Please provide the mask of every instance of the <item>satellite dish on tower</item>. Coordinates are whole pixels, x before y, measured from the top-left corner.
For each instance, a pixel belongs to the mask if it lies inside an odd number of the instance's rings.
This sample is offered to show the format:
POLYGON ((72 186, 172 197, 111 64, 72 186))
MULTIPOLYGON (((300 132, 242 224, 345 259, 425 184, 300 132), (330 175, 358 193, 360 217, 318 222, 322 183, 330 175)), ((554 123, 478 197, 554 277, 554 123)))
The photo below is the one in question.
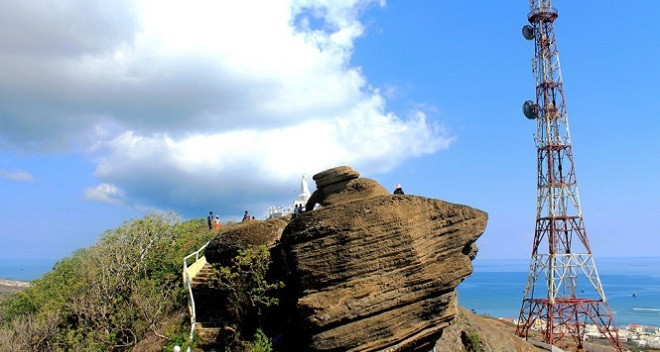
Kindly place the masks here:
POLYGON ((539 109, 537 104, 530 100, 523 102, 522 110, 524 115, 529 119, 535 119, 538 117, 538 113, 539 109))
POLYGON ((533 40, 535 35, 533 26, 528 25, 524 25, 522 28, 522 34, 525 39, 529 40, 533 40))

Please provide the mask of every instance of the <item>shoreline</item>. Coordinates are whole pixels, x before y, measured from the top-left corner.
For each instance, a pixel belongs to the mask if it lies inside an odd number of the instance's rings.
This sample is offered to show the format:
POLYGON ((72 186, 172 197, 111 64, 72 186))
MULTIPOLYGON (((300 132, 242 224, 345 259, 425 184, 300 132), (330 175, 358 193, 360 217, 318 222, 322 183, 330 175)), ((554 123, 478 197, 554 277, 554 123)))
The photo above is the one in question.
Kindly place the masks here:
MULTIPOLYGON (((640 328, 646 328, 644 327, 660 330, 660 326, 652 324, 632 323, 624 324, 621 325, 617 324, 617 328, 620 330, 627 330, 640 328)), ((487 314, 473 313, 480 315, 508 322, 513 324, 517 324, 517 318, 507 317, 495 317, 490 315, 486 313, 487 314)), ((595 325, 591 322, 585 325, 595 325)))
POLYGON ((0 299, 11 295, 27 289, 29 288, 30 284, 29 282, 3 279, 0 279, 0 299))
POLYGON ((15 287, 26 288, 30 286, 30 283, 25 281, 9 280, 0 278, 0 286, 11 287, 15 287))

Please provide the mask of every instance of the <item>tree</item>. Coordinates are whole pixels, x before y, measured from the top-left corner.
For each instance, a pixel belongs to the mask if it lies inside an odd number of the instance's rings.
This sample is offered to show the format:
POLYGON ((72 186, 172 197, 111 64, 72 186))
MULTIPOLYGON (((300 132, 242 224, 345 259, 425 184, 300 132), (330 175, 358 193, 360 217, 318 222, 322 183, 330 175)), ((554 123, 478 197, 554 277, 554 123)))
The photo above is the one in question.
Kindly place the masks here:
POLYGON ((177 216, 171 213, 161 213, 127 221, 118 228, 106 231, 94 246, 76 251, 73 255, 58 262, 51 271, 32 283, 28 289, 0 301, 0 350, 51 351, 83 350, 88 351, 124 351, 130 349, 147 336, 157 335, 165 344, 172 331, 161 331, 163 320, 184 312, 186 299, 181 280, 181 266, 183 257, 198 248, 213 236, 206 230, 203 221, 194 220, 180 224, 177 216))

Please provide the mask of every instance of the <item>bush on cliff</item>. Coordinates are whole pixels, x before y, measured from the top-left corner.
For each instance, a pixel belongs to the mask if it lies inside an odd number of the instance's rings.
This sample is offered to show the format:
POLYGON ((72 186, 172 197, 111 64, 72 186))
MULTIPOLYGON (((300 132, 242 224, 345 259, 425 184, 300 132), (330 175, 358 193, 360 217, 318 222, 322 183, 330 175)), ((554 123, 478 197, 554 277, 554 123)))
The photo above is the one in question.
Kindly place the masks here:
POLYGON ((180 312, 185 311, 186 298, 181 279, 182 258, 208 241, 214 234, 206 230, 206 225, 201 219, 180 223, 174 214, 151 214, 140 219, 127 221, 117 229, 106 231, 94 246, 77 251, 73 255, 58 262, 51 271, 32 283, 29 288, 0 301, 0 350, 40 351, 123 351, 130 350, 140 341, 150 336, 158 336, 161 346, 167 343, 167 337, 185 332, 185 320, 180 312), (179 320, 171 324, 164 324, 172 319, 179 320))
POLYGON ((226 344, 233 350, 242 350, 239 346, 243 345, 245 351, 261 351, 264 346, 270 346, 270 342, 262 330, 265 316, 265 310, 280 303, 277 297, 272 296, 273 291, 283 287, 284 283, 280 281, 270 283, 267 279, 267 274, 271 261, 270 253, 266 245, 252 245, 244 249, 240 249, 230 265, 226 266, 215 265, 211 279, 211 286, 217 288, 226 293, 227 325, 236 332, 226 344), (251 336, 255 335, 255 340, 251 342, 244 341, 242 336, 251 336))

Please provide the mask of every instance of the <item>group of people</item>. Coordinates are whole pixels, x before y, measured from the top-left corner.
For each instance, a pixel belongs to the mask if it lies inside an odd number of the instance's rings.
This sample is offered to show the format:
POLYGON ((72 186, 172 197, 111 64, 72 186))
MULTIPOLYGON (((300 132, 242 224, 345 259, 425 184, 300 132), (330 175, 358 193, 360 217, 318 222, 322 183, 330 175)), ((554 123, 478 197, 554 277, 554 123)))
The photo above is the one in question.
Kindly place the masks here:
MULTIPOLYGON (((214 230, 219 231, 221 228, 221 224, 220 220, 219 215, 214 215, 212 210, 207 217, 207 221, 209 230, 214 230)), ((301 203, 294 205, 294 215, 300 214, 305 211, 305 206, 301 203)), ((405 195, 400 184, 396 184, 395 189, 393 194, 405 195)), ((242 222, 252 219, 255 218, 249 214, 247 210, 246 210, 242 219, 242 222)))
MULTIPOLYGON (((219 231, 221 228, 221 224, 220 219, 218 214, 214 216, 213 211, 210 211, 208 216, 207 217, 207 221, 208 229, 211 230, 219 231)), ((242 219, 243 222, 252 219, 254 219, 254 217, 249 215, 248 211, 246 210, 242 219)))
POLYGON ((219 231, 221 227, 221 223, 220 220, 219 215, 213 215, 213 211, 210 211, 208 216, 207 217, 207 222, 209 230, 214 230, 219 231))

